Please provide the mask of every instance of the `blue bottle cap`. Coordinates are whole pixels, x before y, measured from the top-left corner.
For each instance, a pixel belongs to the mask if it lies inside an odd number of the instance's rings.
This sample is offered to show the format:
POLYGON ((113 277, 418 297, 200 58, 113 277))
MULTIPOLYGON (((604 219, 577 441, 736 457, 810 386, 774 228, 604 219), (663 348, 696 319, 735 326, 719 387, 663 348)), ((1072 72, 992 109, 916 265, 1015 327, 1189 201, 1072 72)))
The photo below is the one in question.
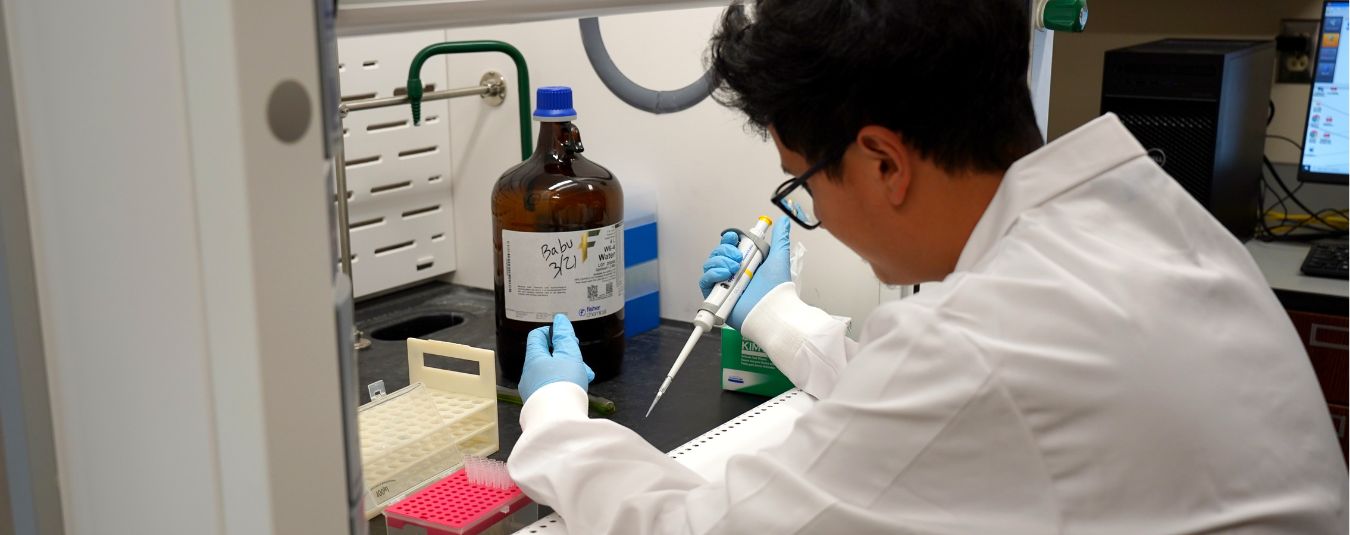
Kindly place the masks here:
POLYGON ((572 91, 570 87, 562 86, 537 87, 536 96, 536 108, 532 116, 537 120, 549 122, 573 121, 578 114, 573 107, 572 91))

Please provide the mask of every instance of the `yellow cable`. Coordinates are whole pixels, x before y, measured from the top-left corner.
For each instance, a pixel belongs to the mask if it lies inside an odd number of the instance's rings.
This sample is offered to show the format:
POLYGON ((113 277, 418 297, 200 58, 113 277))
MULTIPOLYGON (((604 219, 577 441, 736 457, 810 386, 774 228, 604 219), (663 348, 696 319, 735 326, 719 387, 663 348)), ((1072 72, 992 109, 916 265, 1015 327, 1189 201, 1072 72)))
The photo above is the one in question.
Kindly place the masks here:
MULTIPOLYGON (((1274 218, 1299 221, 1314 219, 1314 216, 1307 214, 1291 214, 1272 210, 1267 212, 1266 215, 1269 218, 1274 218)), ((1345 223, 1349 221, 1344 215, 1325 215, 1320 217, 1323 221, 1345 223)))
MULTIPOLYGON (((1309 214, 1291 214, 1272 210, 1266 212, 1265 217, 1268 219, 1274 219, 1283 222, 1297 222, 1301 223, 1309 221, 1314 221, 1318 224, 1324 223, 1328 226, 1336 230, 1347 230, 1350 226, 1350 220, 1344 215, 1325 215, 1316 217, 1309 214)), ((1300 228, 1317 228, 1306 225, 1296 226, 1283 225, 1270 229, 1273 231, 1284 228, 1289 227, 1293 229, 1300 228)), ((1345 212, 1337 211, 1338 214, 1342 214, 1345 212)))

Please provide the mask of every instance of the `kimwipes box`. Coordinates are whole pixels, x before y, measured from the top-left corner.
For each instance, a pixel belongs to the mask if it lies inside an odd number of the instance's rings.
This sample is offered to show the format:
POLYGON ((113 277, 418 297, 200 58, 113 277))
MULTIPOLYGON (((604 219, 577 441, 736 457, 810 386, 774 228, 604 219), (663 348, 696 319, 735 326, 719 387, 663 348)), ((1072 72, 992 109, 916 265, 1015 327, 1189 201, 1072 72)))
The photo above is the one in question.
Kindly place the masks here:
MULTIPOLYGON (((724 390, 741 392, 771 397, 782 393, 794 387, 791 381, 778 369, 760 346, 751 340, 744 338, 739 331, 724 324, 721 329, 721 346, 722 386, 724 390)), ((845 323, 845 332, 850 331, 852 326, 850 317, 831 316, 845 323)))

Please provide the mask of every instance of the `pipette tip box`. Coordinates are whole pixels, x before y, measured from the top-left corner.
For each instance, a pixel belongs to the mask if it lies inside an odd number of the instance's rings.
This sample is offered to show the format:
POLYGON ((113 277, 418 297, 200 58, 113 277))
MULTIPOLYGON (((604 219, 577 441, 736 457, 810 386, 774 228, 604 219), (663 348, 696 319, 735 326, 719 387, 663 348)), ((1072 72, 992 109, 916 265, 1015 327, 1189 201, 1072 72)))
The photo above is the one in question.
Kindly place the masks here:
POLYGON ((534 503, 514 484, 505 489, 495 488, 470 482, 464 469, 460 469, 438 482, 426 487, 384 510, 388 535, 470 535, 482 533, 511 515, 534 503))

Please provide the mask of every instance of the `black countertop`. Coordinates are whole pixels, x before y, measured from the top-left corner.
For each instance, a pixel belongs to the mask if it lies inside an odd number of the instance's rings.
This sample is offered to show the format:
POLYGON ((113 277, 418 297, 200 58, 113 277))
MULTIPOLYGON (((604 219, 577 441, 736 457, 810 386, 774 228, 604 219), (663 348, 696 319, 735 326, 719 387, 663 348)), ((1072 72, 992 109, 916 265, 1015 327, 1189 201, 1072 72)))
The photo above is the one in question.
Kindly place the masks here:
MULTIPOLYGON (((662 452, 670 450, 762 403, 766 398, 721 390, 720 339, 717 334, 704 334, 650 418, 643 417, 658 387, 693 329, 689 323, 664 320, 657 329, 628 338, 621 374, 616 378, 590 385, 589 392, 612 400, 618 410, 607 418, 633 430, 662 452)), ((389 393, 409 385, 405 338, 412 337, 452 342, 495 350, 493 292, 433 281, 416 287, 363 301, 356 305, 356 323, 372 340, 372 346, 358 353, 359 388, 362 404, 368 401, 366 385, 382 379, 389 393), (454 317, 463 321, 450 327, 437 326, 436 315, 442 326, 454 317)), ((498 401, 500 449, 493 457, 505 461, 521 432, 519 422, 520 406, 498 401)), ((384 533, 382 516, 371 522, 372 533, 384 533)), ((514 387, 499 376, 498 384, 514 387)))

